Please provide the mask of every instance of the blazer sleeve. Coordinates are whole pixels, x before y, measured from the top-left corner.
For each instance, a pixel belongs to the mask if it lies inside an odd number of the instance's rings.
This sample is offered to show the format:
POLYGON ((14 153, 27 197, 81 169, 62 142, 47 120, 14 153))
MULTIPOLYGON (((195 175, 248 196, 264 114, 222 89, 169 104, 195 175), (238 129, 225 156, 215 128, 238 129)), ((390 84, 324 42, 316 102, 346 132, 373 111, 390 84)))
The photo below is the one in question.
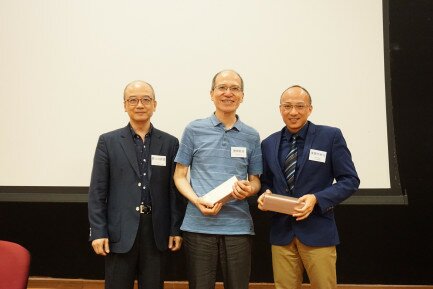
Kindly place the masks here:
POLYGON ((340 129, 336 129, 332 143, 332 154, 331 158, 332 166, 332 172, 335 182, 330 186, 320 191, 315 193, 320 209, 324 213, 351 196, 359 188, 360 180, 358 176, 348 148, 345 140, 340 129))
POLYGON ((266 149, 266 145, 264 141, 263 141, 261 146, 262 148, 263 172, 260 177, 261 183, 261 189, 259 194, 263 193, 268 189, 272 191, 273 189, 273 176, 266 157, 268 154, 268 150, 266 149))
POLYGON ((170 156, 171 167, 170 190, 170 205, 171 219, 170 236, 180 236, 181 232, 180 228, 183 220, 186 208, 186 200, 183 195, 179 193, 175 185, 173 177, 175 169, 176 164, 174 161, 176 155, 179 148, 179 143, 177 139, 176 139, 175 143, 172 147, 171 155, 170 156))
POLYGON ((107 198, 109 186, 109 158, 106 144, 103 134, 99 138, 94 157, 93 166, 89 191, 88 208, 88 213, 90 228, 89 240, 92 240, 102 238, 108 238, 107 219, 107 198))

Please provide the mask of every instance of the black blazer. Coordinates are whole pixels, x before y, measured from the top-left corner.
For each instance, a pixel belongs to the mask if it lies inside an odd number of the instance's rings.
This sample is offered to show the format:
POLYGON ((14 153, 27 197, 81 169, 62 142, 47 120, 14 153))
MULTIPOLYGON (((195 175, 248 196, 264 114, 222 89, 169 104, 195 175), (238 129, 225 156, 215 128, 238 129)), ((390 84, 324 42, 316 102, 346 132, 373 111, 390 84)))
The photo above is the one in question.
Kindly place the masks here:
MULTIPOLYGON (((95 154, 90 186, 89 191, 88 210, 90 226, 90 240, 102 238, 109 238, 111 252, 122 253, 130 250, 134 242, 138 229, 140 216, 139 209, 141 198, 139 171, 134 143, 128 126, 117 130, 103 134, 99 138, 95 154)), ((159 250, 167 250, 169 236, 179 236, 181 223, 185 212, 185 202, 183 198, 178 192, 174 184, 173 177, 175 166, 174 161, 179 145, 178 139, 153 127, 150 149, 150 155, 165 156, 166 160, 165 166, 151 164, 149 171, 150 185, 150 191, 152 202, 152 216, 155 242, 159 250)))

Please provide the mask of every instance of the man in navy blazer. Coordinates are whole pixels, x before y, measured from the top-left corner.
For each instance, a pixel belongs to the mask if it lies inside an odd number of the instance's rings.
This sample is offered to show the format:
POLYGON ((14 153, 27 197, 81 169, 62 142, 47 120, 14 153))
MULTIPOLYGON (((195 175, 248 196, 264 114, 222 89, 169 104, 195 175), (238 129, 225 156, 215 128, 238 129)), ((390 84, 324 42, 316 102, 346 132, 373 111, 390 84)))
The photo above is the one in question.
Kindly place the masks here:
POLYGON ((134 280, 138 278, 139 288, 163 288, 164 251, 168 249, 175 251, 179 250, 182 242, 180 227, 184 215, 185 203, 175 187, 172 176, 175 168, 174 160, 179 144, 177 138, 155 128, 150 121, 157 104, 152 86, 144 81, 134 81, 127 85, 124 91, 124 108, 131 120, 126 127, 100 135, 96 149, 89 192, 88 208, 92 246, 96 254, 105 256, 105 288, 133 288, 134 280))
POLYGON ((351 155, 341 131, 337 128, 313 124, 307 120, 312 111, 311 97, 305 88, 295 85, 284 91, 280 99, 280 112, 283 120, 286 125, 283 129, 271 135, 262 142, 262 150, 264 171, 261 177, 263 195, 258 198, 259 208, 263 210, 263 199, 266 194, 274 193, 298 198, 305 204, 292 215, 277 213, 272 213, 270 235, 275 286, 277 289, 288 288, 301 288, 304 268, 308 275, 312 288, 321 289, 336 288, 336 250, 335 246, 339 243, 339 239, 334 217, 334 207, 350 196, 358 189, 360 181, 351 158, 351 155), (286 161, 294 136, 297 156, 295 168, 293 189, 290 189, 285 171, 286 161))

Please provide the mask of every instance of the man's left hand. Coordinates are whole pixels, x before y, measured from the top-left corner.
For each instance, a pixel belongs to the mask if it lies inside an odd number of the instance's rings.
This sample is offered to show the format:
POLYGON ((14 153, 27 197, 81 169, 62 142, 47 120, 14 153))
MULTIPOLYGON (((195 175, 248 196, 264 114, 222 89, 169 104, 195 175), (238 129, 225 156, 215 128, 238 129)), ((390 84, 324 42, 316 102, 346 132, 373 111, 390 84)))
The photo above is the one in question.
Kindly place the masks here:
POLYGON ((181 247, 182 241, 182 237, 180 236, 169 236, 169 241, 168 248, 172 251, 178 251, 181 247))
POLYGON ((314 194, 308 194, 299 198, 299 201, 305 203, 303 207, 298 209, 294 209, 298 212, 293 214, 293 217, 295 217, 297 222, 298 221, 303 220, 307 218, 311 213, 313 211, 314 207, 317 202, 317 200, 314 194))
POLYGON ((249 196, 253 194, 253 189, 250 182, 247 180, 239 180, 241 181, 237 181, 233 186, 232 196, 236 199, 238 200, 242 200, 249 196))

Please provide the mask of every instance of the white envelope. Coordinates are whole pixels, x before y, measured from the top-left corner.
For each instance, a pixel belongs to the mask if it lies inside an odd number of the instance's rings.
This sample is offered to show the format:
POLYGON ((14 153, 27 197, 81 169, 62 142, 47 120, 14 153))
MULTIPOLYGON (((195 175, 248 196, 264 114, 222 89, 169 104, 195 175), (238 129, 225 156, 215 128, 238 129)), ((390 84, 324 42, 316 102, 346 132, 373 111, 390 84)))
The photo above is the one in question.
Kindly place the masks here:
POLYGON ((233 190, 233 186, 238 180, 236 176, 234 176, 229 179, 210 191, 200 198, 202 198, 202 199, 210 204, 214 205, 215 203, 220 202, 225 203, 232 199, 231 193, 233 190))

